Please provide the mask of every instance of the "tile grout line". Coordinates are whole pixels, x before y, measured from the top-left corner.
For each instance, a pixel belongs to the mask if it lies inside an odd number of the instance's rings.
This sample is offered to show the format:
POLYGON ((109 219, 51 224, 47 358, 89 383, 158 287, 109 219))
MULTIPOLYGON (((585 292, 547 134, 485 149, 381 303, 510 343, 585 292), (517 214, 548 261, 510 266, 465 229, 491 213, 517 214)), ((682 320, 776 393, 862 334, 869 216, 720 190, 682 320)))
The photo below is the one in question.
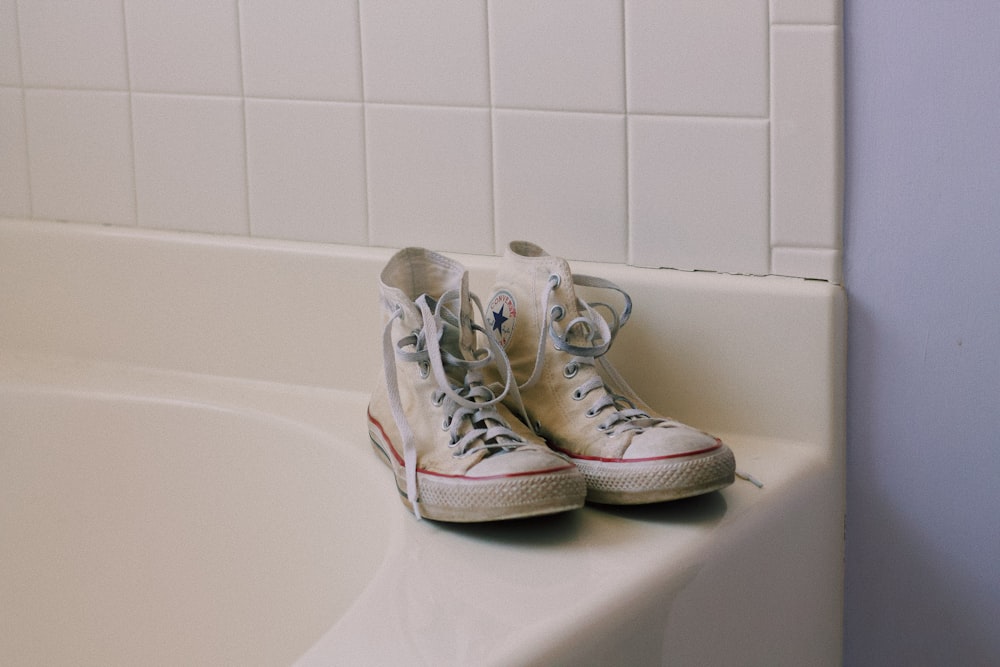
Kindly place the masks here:
POLYGON ((131 67, 129 54, 128 25, 125 6, 125 0, 121 0, 123 36, 126 74, 128 109, 129 122, 128 124, 131 170, 132 184, 133 224, 136 228, 141 227, 139 219, 139 208, 137 183, 135 133, 134 129, 135 121, 133 98, 131 67))
MULTIPOLYGON (((629 117, 656 118, 668 120, 697 120, 742 122, 769 121, 768 116, 737 115, 723 114, 632 111, 615 111, 591 109, 552 108, 536 107, 487 105, 473 105, 366 100, 360 103, 368 106, 421 108, 428 109, 448 109, 482 111, 499 111, 524 114, 547 114, 609 116, 622 116, 625 112, 629 117)), ((347 106, 360 104, 358 100, 344 99, 329 99, 314 97, 296 97, 190 92, 141 90, 132 92, 137 95, 170 97, 228 99, 318 103, 347 106)), ((103 87, 89 88, 74 86, 20 86, 24 90, 41 90, 79 92, 124 92, 117 89, 103 87)))
POLYGON ((774 191, 775 172, 774 155, 774 86, 774 48, 773 44, 774 24, 770 23, 771 15, 771 7, 769 2, 768 9, 767 42, 767 61, 768 65, 767 74, 768 108, 768 140, 767 144, 768 178, 767 199, 768 221, 768 273, 774 273, 774 256, 775 242, 774 219, 774 204, 775 200, 774 191))
POLYGON ((24 135, 24 167, 26 174, 27 193, 28 197, 27 201, 28 213, 29 218, 34 218, 34 204, 31 167, 30 169, 31 157, 28 129, 27 96, 27 88, 24 81, 24 64, 23 47, 20 27, 19 6, 17 2, 13 2, 14 18, 15 29, 17 33, 18 69, 22 118, 22 131, 24 135))
POLYGON ((371 225, 371 182, 368 133, 368 103, 365 82, 364 54, 365 52, 363 40, 361 0, 357 0, 355 4, 357 11, 356 27, 358 43, 358 68, 361 106, 362 129, 361 133, 362 151, 362 168, 364 175, 364 217, 363 221, 365 245, 371 247, 373 243, 371 225))
POLYGON ((491 37, 491 28, 490 15, 492 4, 490 0, 486 0, 486 33, 488 104, 490 116, 489 130, 490 170, 490 208, 492 216, 491 222, 492 242, 492 254, 496 256, 501 245, 499 227, 497 223, 497 198, 496 193, 497 173, 496 150, 496 106, 495 108, 493 41, 491 37))
MULTIPOLYGON (((623 118, 624 127, 616 133, 625 142, 619 155, 624 157, 623 174, 615 179, 624 190, 623 212, 621 218, 625 265, 633 265, 636 238, 633 227, 636 215, 632 189, 643 172, 633 169, 632 120, 640 123, 636 128, 641 130, 645 123, 668 125, 682 129, 688 125, 718 125, 736 129, 753 127, 767 132, 765 150, 767 186, 761 196, 766 196, 768 259, 768 271, 773 272, 775 265, 775 249, 787 247, 775 244, 780 240, 780 226, 776 227, 775 208, 781 208, 782 197, 775 191, 784 173, 775 162, 777 137, 775 131, 776 110, 784 109, 783 101, 785 94, 775 90, 776 67, 780 67, 784 60, 776 61, 775 46, 780 52, 786 36, 794 32, 816 36, 833 30, 842 36, 842 24, 827 22, 773 22, 775 11, 770 2, 766 11, 766 41, 762 43, 766 53, 766 116, 752 116, 652 112, 644 113, 630 109, 630 92, 637 92, 630 86, 629 73, 636 63, 629 56, 629 49, 636 37, 629 28, 638 30, 641 26, 629 25, 630 9, 629 0, 620 0, 615 10, 621 14, 620 45, 622 61, 620 66, 622 103, 621 111, 551 108, 507 107, 497 104, 495 89, 504 79, 496 74, 495 51, 501 42, 493 40, 492 27, 501 17, 497 3, 484 0, 486 67, 488 96, 484 104, 430 104, 368 100, 364 78, 365 64, 364 31, 362 21, 364 0, 356 0, 356 20, 353 30, 358 38, 357 59, 354 69, 359 75, 361 135, 361 175, 363 179, 363 210, 360 216, 360 235, 370 247, 373 241, 371 218, 372 207, 371 168, 379 154, 372 144, 369 134, 369 111, 381 109, 454 109, 489 113, 487 157, 490 173, 480 176, 489 189, 490 228, 481 238, 485 241, 490 235, 494 254, 501 248, 502 220, 497 186, 500 178, 498 158, 503 156, 496 145, 500 129, 497 122, 507 113, 542 118, 546 116, 553 122, 569 122, 575 117, 583 121, 610 121, 611 117, 623 118), (761 128, 759 123, 766 123, 768 128, 761 128)), ((236 94, 135 91, 132 77, 126 0, 120 0, 125 57, 128 125, 126 129, 130 155, 121 157, 130 163, 132 185, 131 189, 132 225, 141 227, 139 203, 142 199, 137 186, 137 138, 135 98, 140 97, 139 112, 144 109, 143 95, 226 100, 239 99, 242 117, 242 134, 245 217, 243 221, 244 233, 239 235, 254 236, 251 188, 254 178, 250 171, 249 129, 248 125, 250 101, 272 99, 285 101, 320 102, 346 106, 356 104, 356 100, 331 100, 306 97, 296 100, 282 96, 268 97, 247 96, 246 89, 247 38, 252 42, 250 26, 244 31, 242 25, 247 19, 241 15, 249 10, 244 0, 230 0, 235 6, 235 27, 240 61, 240 88, 236 94)), ((29 142, 29 127, 35 124, 28 115, 27 93, 31 92, 36 106, 41 91, 66 92, 120 92, 107 86, 85 87, 81 86, 59 87, 38 84, 38 78, 30 86, 24 77, 25 71, 34 69, 23 59, 26 36, 21 31, 19 11, 26 5, 14 2, 12 14, 19 59, 18 63, 24 145, 27 202, 24 208, 33 219, 37 208, 44 208, 45 199, 34 200, 45 180, 36 174, 39 183, 33 183, 32 164, 32 147, 29 142)), ((843 124, 842 82, 837 116, 843 124)), ((843 152, 843 129, 841 125, 838 145, 843 152)), ((843 153, 837 156, 842 170, 843 153)), ((35 109, 34 122, 39 119, 35 109)), ((839 218, 842 224, 843 214, 841 210, 839 218)))
POLYGON ((632 248, 632 215, 631 206, 632 202, 631 181, 631 145, 629 97, 628 72, 628 29, 627 12, 625 0, 621 0, 620 4, 621 20, 622 74, 622 87, 624 118, 624 177, 625 199, 624 222, 625 241, 624 256, 626 265, 633 265, 632 248))
POLYGON ((250 190, 248 129, 247 116, 247 108, 245 92, 245 61, 244 45, 241 16, 241 3, 237 0, 233 0, 236 10, 236 35, 239 55, 240 79, 240 86, 239 97, 243 123, 242 130, 243 145, 244 193, 245 215, 245 234, 249 237, 254 237, 252 219, 250 190))

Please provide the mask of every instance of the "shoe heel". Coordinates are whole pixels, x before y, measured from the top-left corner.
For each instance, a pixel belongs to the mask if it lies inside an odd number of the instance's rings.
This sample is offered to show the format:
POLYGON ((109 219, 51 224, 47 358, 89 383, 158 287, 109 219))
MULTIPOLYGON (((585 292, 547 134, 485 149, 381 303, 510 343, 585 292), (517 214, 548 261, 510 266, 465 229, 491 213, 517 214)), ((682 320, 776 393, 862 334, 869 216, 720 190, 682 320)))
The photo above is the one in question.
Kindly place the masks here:
POLYGON ((384 464, 391 469, 393 468, 389 453, 376 425, 369 421, 368 428, 370 443, 373 451, 384 464))

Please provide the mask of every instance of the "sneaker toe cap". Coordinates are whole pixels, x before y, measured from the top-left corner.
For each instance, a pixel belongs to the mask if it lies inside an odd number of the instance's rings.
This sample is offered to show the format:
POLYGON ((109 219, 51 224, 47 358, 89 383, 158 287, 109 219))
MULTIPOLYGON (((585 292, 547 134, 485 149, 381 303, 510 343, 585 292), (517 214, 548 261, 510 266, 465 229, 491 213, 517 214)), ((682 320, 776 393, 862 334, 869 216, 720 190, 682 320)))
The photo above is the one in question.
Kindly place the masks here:
POLYGON ((522 447, 511 451, 501 452, 485 457, 467 471, 466 476, 471 477, 491 477, 509 475, 519 475, 543 472, 549 472, 573 466, 572 464, 547 449, 522 447))
POLYGON ((679 423, 670 423, 659 427, 647 429, 634 435, 624 455, 624 459, 642 459, 700 453, 720 446, 720 441, 713 436, 679 423))

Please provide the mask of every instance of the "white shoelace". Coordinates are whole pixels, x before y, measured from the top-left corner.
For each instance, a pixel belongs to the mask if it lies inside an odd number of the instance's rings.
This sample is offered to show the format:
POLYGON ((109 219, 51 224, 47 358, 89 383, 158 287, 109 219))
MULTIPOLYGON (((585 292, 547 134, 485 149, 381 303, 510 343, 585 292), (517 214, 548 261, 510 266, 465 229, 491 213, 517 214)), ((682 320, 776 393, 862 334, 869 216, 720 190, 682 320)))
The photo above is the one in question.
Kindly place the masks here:
MULTIPOLYGON (((597 428, 612 436, 628 431, 640 432, 644 429, 670 425, 670 420, 650 416, 648 409, 625 380, 603 356, 610 347, 617 333, 629 319, 632 305, 630 296, 622 289, 609 281, 591 276, 573 275, 574 285, 610 289, 618 292, 625 298, 625 306, 620 316, 611 305, 601 302, 588 303, 577 297, 578 316, 568 322, 562 331, 557 330, 555 323, 565 318, 565 311, 560 305, 549 308, 549 299, 560 283, 559 275, 551 275, 543 296, 542 309, 545 318, 541 326, 535 366, 527 382, 514 386, 521 391, 530 388, 540 377, 547 333, 558 349, 573 355, 564 368, 564 375, 568 378, 575 376, 582 365, 596 367, 623 393, 616 393, 605 383, 600 374, 592 376, 572 391, 573 400, 582 400, 592 392, 599 391, 597 399, 584 414, 588 417, 595 417, 607 408, 613 409, 597 428), (610 324, 597 312, 596 308, 606 308, 610 314, 610 324), (570 344, 569 339, 572 335, 574 341, 583 339, 587 345, 570 344)), ((738 470, 735 475, 762 489, 765 485, 752 474, 738 470)))
MULTIPOLYGON (((433 374, 437 387, 431 394, 431 403, 443 408, 445 416, 442 428, 449 431, 453 456, 463 456, 486 449, 489 455, 523 446, 526 442, 509 427, 495 407, 511 391, 518 392, 506 356, 496 342, 476 322, 470 322, 473 333, 484 333, 490 347, 471 350, 472 359, 467 359, 441 347, 441 340, 446 332, 458 335, 461 327, 460 318, 445 305, 460 298, 458 290, 447 292, 436 302, 425 294, 417 298, 415 302, 421 315, 421 326, 392 344, 392 323, 403 315, 403 309, 397 305, 383 329, 383 352, 384 368, 391 411, 401 433, 406 481, 406 492, 416 517, 420 518, 415 437, 401 404, 396 365, 397 361, 419 364, 421 375, 433 374), (498 395, 483 382, 483 368, 495 363, 500 367, 506 383, 498 395), (450 379, 446 368, 463 377, 460 385, 450 379)), ((470 296, 482 318, 484 313, 478 298, 470 296)))
POLYGON ((574 285, 615 290, 625 298, 625 307, 620 315, 611 305, 601 302, 588 303, 577 297, 576 304, 578 315, 567 322, 560 332, 555 324, 566 318, 565 309, 559 305, 549 306, 550 297, 560 284, 559 276, 551 275, 542 298, 543 321, 540 330, 535 366, 530 377, 517 387, 521 392, 534 385, 541 375, 546 339, 550 338, 557 349, 572 355, 571 360, 564 366, 563 373, 568 379, 576 376, 582 366, 598 367, 624 393, 616 393, 597 375, 593 375, 572 391, 573 400, 582 400, 596 390, 597 397, 584 414, 588 417, 596 417, 608 408, 613 408, 596 428, 610 435, 617 435, 629 430, 636 431, 665 424, 667 420, 651 417, 627 383, 603 357, 610 347, 617 333, 628 320, 631 313, 631 299, 625 291, 610 281, 586 275, 573 275, 574 285), (610 322, 597 312, 597 308, 605 308, 610 314, 610 322))

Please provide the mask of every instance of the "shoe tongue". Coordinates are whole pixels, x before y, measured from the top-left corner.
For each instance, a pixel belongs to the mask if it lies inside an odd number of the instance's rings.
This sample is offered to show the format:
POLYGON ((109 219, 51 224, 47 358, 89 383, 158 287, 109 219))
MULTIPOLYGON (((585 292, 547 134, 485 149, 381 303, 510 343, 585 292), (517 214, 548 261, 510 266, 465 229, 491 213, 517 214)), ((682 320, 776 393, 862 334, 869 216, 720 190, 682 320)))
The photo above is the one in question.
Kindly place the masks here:
POLYGON ((461 279, 458 314, 460 325, 457 334, 458 356, 468 360, 474 360, 473 352, 476 347, 476 334, 472 327, 474 319, 473 307, 470 294, 468 273, 463 273, 461 279))
MULTIPOLYGON (((441 318, 441 333, 439 345, 442 351, 454 357, 471 361, 475 359, 476 334, 472 327, 473 317, 473 309, 469 291, 467 274, 462 274, 460 281, 450 288, 448 301, 442 304, 443 310, 447 311, 447 315, 441 318)), ((465 368, 446 368, 446 372, 451 380, 461 386, 465 381, 465 368)), ((438 299, 426 294, 428 306, 433 310, 437 309, 438 299)))

